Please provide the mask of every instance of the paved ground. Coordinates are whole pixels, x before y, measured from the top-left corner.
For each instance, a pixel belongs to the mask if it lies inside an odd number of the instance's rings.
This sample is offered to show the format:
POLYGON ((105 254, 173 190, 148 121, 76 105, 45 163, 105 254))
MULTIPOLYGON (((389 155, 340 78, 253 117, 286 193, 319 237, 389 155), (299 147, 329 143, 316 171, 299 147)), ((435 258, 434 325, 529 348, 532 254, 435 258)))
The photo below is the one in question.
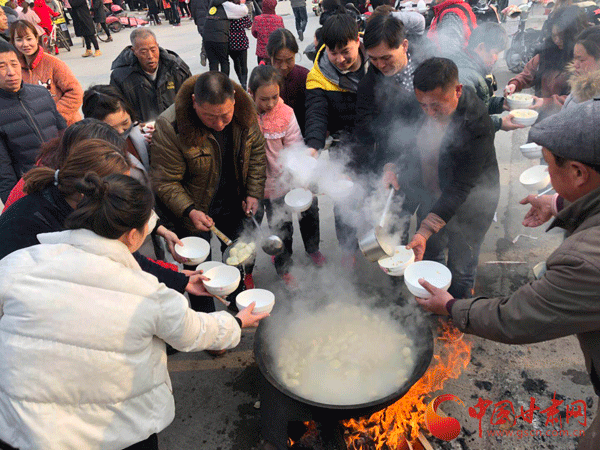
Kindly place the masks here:
MULTIPOLYGON (((214 359, 204 353, 175 355, 168 358, 177 406, 177 416, 172 425, 160 434, 161 450, 245 450, 254 448, 259 439, 258 421, 260 412, 252 407, 258 399, 256 383, 257 369, 252 356, 253 331, 244 331, 240 346, 222 358, 214 359)), ((471 408, 480 396, 494 401, 511 400, 519 414, 519 406, 528 404, 533 396, 541 409, 549 407, 553 393, 566 401, 559 408, 565 422, 565 404, 581 399, 588 401, 588 414, 596 410, 596 398, 586 375, 582 356, 575 338, 566 338, 546 343, 516 347, 494 343, 471 337, 473 356, 471 363, 458 379, 447 381, 444 392, 458 395, 471 408)), ((509 293, 529 278, 533 265, 543 260, 562 239, 558 232, 545 234, 543 229, 524 229, 520 223, 526 209, 517 202, 528 193, 518 182, 518 174, 535 163, 521 157, 518 146, 526 142, 526 130, 510 133, 498 132, 496 142, 501 174, 502 193, 497 215, 498 220, 492 227, 483 246, 477 291, 493 295, 509 293), (520 234, 526 235, 513 244, 513 239, 520 234)), ((455 449, 555 449, 568 450, 576 448, 573 437, 552 436, 552 426, 545 426, 545 415, 538 412, 532 425, 519 420, 514 429, 538 430, 542 437, 495 437, 486 435, 493 405, 483 419, 483 437, 478 437, 478 421, 468 416, 466 408, 450 409, 451 414, 460 419, 463 429, 458 439, 449 444, 438 442, 438 448, 455 449)), ((83 51, 79 38, 71 53, 61 52, 60 58, 67 61, 85 88, 91 83, 108 83, 110 63, 128 42, 128 30, 114 35, 114 43, 101 44, 102 57, 83 59, 79 56, 83 51)), ((184 19, 181 27, 172 27, 167 24, 153 28, 161 45, 177 52, 190 66, 193 73, 204 71, 199 62, 200 39, 192 21, 184 19)), ((340 258, 334 233, 331 200, 320 195, 322 238, 322 249, 330 261, 330 268, 335 268, 340 258)), ((265 255, 259 255, 255 276, 257 285, 274 290, 279 302, 285 302, 287 297, 275 275, 274 269, 265 255)), ((368 286, 391 286, 389 279, 373 265, 361 259, 354 275, 339 278, 341 284, 350 283, 351 277, 368 286)), ((304 282, 311 282, 311 272, 301 270, 309 263, 297 238, 294 245, 296 262, 300 268, 298 273, 304 282)), ((277 5, 288 29, 295 30, 288 1, 277 5)), ((318 25, 318 21, 309 9, 309 23, 303 48, 318 25)), ((496 72, 502 87, 510 76, 501 61, 496 72)), ((255 66, 253 38, 249 55, 250 70, 255 66)), ((310 67, 310 61, 300 56, 297 63, 310 67)), ((565 429, 579 429, 571 422, 565 429)))

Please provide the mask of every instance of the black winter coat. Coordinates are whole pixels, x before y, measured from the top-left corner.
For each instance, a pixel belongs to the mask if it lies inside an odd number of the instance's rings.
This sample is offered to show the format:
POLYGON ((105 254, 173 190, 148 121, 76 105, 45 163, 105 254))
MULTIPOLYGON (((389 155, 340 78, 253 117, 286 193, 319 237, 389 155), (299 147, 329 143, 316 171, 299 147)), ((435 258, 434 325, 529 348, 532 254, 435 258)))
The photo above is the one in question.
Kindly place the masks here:
POLYGON ((208 12, 210 0, 190 0, 189 6, 191 13, 200 35, 203 35, 204 26, 207 19, 208 12))
POLYGON ((499 172, 494 143, 495 131, 486 106, 471 87, 465 86, 455 112, 442 139, 439 156, 438 169, 439 186, 442 193, 439 198, 433 198, 423 184, 420 154, 416 144, 416 134, 428 132, 422 128, 426 118, 424 112, 413 133, 415 137, 414 144, 408 147, 414 150, 401 156, 399 163, 399 179, 403 192, 407 195, 403 207, 412 212, 420 205, 420 214, 423 218, 429 212, 436 214, 447 223, 457 214, 462 222, 478 227, 479 222, 486 226, 482 211, 493 213, 497 204, 499 193, 499 172))
POLYGON ((86 0, 71 0, 70 2, 72 10, 71 11, 71 15, 73 19, 73 23, 76 36, 82 37, 85 36, 95 36, 95 28, 89 8, 86 0))
POLYGON ((23 84, 21 89, 16 93, 11 93, 0 89, 0 141, 0 199, 5 202, 13 188, 24 174, 35 165, 37 155, 41 145, 45 142, 58 136, 60 130, 66 129, 67 124, 56 108, 56 104, 45 87, 31 84, 23 84))
MULTIPOLYGON (((354 128, 357 94, 356 90, 341 88, 339 79, 329 79, 322 71, 319 64, 322 59, 327 57, 324 45, 317 56, 313 67, 307 76, 305 130, 304 138, 307 146, 312 148, 319 149, 323 148, 327 137, 327 132, 332 135, 338 135, 342 137, 350 137, 354 128)), ((360 70, 364 72, 364 65, 360 70)))
POLYGON ((356 172, 363 173, 369 172, 380 175, 385 164, 396 161, 413 145, 413 139, 416 122, 422 117, 422 111, 413 90, 409 91, 398 83, 394 77, 386 77, 375 66, 371 65, 367 73, 358 86, 354 138, 351 166, 356 172))
MULTIPOLYGON (((9 207, 0 217, 0 233, 4 238, 0 240, 0 259, 17 250, 39 244, 37 234, 61 231, 65 229, 64 224, 67 217, 73 210, 56 186, 51 186, 39 192, 23 197, 9 207)), ((188 277, 183 274, 160 266, 136 251, 133 255, 143 271, 147 272, 155 276, 168 287, 179 292, 184 292, 188 282, 188 277)))
POLYGON ((211 0, 208 9, 208 13, 206 17, 202 34, 203 40, 205 42, 217 42, 226 43, 229 41, 230 29, 230 21, 227 17, 227 14, 223 6, 224 0, 211 0))
POLYGON ((92 4, 93 18, 94 23, 101 23, 106 22, 106 11, 105 9, 103 0, 92 0, 92 4))
POLYGON ((159 47, 160 55, 158 74, 154 82, 145 74, 132 50, 132 46, 127 46, 113 62, 111 67, 112 71, 110 80, 110 84, 116 87, 133 108, 136 114, 136 119, 146 122, 155 119, 165 110, 174 103, 176 94, 185 80, 191 76, 190 68, 176 53, 159 47))

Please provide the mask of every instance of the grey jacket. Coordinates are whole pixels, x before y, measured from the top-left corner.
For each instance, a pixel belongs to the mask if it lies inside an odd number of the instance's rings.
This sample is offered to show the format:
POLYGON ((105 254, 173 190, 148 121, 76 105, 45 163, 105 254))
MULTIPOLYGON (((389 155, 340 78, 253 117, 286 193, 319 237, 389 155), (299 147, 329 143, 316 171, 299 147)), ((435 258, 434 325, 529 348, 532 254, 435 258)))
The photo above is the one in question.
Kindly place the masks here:
POLYGON ((306 0, 291 0, 291 6, 292 8, 301 7, 306 7, 306 0))
POLYGON ((587 368, 596 392, 600 392, 600 299, 600 187, 570 205, 560 212, 550 227, 560 227, 567 231, 568 237, 547 259, 547 272, 541 279, 524 285, 508 298, 478 298, 457 300, 450 309, 454 322, 462 331, 499 342, 514 344, 534 343, 576 334, 580 342, 587 368))

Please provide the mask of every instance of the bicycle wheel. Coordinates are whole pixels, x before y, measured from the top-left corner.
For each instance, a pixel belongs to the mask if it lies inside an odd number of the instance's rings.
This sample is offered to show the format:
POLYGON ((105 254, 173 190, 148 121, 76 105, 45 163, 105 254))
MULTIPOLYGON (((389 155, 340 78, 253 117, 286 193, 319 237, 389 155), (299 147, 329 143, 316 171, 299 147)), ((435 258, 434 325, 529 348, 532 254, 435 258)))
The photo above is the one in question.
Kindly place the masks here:
POLYGON ((100 41, 105 42, 108 40, 108 37, 104 30, 101 26, 100 24, 96 24, 96 33, 97 37, 100 41))
POLYGON ((66 37, 61 29, 57 30, 57 40, 59 44, 59 46, 65 49, 70 52, 71 48, 66 37))
POLYGON ((115 33, 120 32, 123 26, 120 21, 116 21, 109 24, 108 27, 111 32, 115 33))

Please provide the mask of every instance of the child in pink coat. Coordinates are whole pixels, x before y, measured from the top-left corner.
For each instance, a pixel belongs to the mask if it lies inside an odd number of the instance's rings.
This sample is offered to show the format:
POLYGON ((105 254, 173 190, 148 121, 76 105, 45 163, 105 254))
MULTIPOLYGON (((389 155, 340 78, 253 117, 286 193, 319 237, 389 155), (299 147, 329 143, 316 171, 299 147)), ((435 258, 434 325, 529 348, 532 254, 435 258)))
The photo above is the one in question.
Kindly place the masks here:
MULTIPOLYGON (((279 160, 280 152, 291 145, 303 143, 303 138, 293 110, 280 99, 280 88, 283 82, 280 72, 272 66, 260 65, 251 72, 248 88, 257 108, 259 124, 266 140, 267 172, 264 197, 255 218, 261 223, 265 210, 270 228, 284 241, 284 251, 273 259, 277 273, 289 287, 296 287, 296 281, 289 271, 291 267, 293 223, 291 215, 285 206, 284 197, 287 191, 281 179, 282 167, 279 160)), ((299 224, 306 250, 315 264, 322 266, 326 260, 319 250, 320 232, 318 210, 316 198, 311 207, 301 215, 299 224)))

